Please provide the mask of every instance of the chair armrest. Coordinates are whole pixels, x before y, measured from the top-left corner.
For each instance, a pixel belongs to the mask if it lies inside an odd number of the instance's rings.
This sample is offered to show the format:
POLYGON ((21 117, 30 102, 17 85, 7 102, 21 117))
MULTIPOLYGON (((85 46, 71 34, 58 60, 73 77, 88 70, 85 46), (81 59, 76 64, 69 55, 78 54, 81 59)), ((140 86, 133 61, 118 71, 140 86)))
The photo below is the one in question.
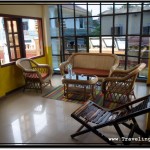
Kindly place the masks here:
POLYGON ((128 70, 113 70, 110 76, 113 77, 123 77, 129 74, 131 72, 128 70))
MULTIPOLYGON (((129 76, 124 76, 126 77, 108 77, 104 79, 103 79, 102 83, 101 87, 102 85, 102 92, 105 93, 106 93, 106 92, 109 86, 110 87, 116 87, 114 88, 118 87, 118 89, 120 85, 121 87, 119 88, 122 88, 123 85, 127 86, 125 84, 121 84, 129 81, 127 81, 129 78, 129 76), (120 81, 120 84, 119 83, 120 81)), ((126 91, 127 89, 121 89, 124 90, 126 91)), ((129 87, 134 88, 132 86, 129 87)), ((128 89, 128 90, 132 90, 130 89, 128 89)))
POLYGON ((66 66, 71 62, 67 61, 64 61, 66 62, 62 62, 59 67, 60 69, 61 74, 64 75, 65 74, 65 70, 66 66))

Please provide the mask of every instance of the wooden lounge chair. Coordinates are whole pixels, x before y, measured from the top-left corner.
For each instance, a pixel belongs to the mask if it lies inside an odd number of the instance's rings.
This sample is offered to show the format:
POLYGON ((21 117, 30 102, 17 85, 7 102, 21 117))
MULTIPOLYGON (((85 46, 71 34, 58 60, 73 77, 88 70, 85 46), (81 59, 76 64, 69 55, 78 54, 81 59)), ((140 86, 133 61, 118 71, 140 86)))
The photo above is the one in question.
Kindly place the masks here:
MULTIPOLYGON (((135 133, 139 134, 141 137, 146 138, 148 137, 148 134, 141 129, 140 128, 135 118, 136 117, 143 114, 150 112, 150 95, 143 97, 135 100, 119 107, 108 111, 91 101, 89 101, 72 113, 71 116, 72 117, 80 123, 83 125, 77 130, 77 132, 71 135, 72 138, 91 131, 92 132, 94 133, 102 139, 109 144, 114 145, 119 144, 116 142, 111 140, 103 134, 102 135, 101 130, 103 127, 110 126, 114 126, 117 132, 120 137, 120 139, 125 136, 123 132, 120 127, 120 125, 122 125, 126 127, 130 130, 128 135, 127 138, 132 138, 134 134, 135 133), (87 127, 84 130, 83 127, 87 127)), ((133 141, 128 141, 122 140, 122 143, 125 145, 129 144, 133 141)))

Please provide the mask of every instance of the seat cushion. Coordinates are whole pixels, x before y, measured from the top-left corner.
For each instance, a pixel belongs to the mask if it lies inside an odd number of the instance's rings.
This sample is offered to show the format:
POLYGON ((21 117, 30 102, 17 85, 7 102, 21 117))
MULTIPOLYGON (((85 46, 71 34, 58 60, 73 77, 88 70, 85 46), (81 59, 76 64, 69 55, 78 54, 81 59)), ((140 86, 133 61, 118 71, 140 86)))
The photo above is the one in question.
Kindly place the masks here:
POLYGON ((73 68, 73 72, 77 74, 81 74, 90 75, 95 75, 99 77, 108 77, 109 73, 109 71, 108 70, 104 70, 92 69, 78 68, 73 68))

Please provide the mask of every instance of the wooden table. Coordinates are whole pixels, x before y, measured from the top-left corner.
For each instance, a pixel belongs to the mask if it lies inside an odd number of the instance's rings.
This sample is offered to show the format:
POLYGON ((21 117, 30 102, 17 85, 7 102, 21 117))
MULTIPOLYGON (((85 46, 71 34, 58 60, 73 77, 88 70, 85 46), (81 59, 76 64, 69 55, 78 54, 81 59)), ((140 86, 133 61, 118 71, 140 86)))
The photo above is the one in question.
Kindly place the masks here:
POLYGON ((96 76, 80 75, 72 74, 74 75, 65 74, 67 75, 64 75, 62 79, 62 83, 64 84, 64 96, 66 96, 66 98, 70 98, 68 96, 69 93, 79 94, 83 94, 84 96, 84 100, 86 100, 86 98, 87 94, 91 94, 93 99, 95 99, 96 93, 96 84, 98 81, 98 77, 96 76))

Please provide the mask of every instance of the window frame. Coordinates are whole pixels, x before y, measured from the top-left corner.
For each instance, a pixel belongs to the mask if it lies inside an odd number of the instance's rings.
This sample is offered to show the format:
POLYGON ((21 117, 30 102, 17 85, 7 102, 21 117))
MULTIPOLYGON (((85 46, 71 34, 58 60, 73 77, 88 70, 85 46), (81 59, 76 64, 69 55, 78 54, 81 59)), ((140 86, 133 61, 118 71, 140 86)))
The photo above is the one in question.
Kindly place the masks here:
MULTIPOLYGON (((21 19, 21 25, 20 29, 22 32, 23 34, 23 24, 22 19, 35 19, 39 20, 37 21, 41 23, 37 24, 39 25, 38 28, 39 29, 38 34, 39 40, 39 44, 42 49, 42 53, 44 54, 37 56, 30 57, 32 58, 32 59, 44 57, 45 56, 44 45, 43 38, 44 40, 43 33, 43 21, 41 17, 37 17, 25 16, 14 15, 6 14, 1 14, 0 12, 0 17, 4 17, 11 18, 21 19)), ((22 47, 21 51, 20 49, 21 58, 26 58, 26 52, 25 48, 24 44, 25 46, 25 41, 23 37, 21 37, 20 43, 22 47)), ((1 64, 1 63, 0 61, 0 66, 2 67, 11 66, 9 65, 14 65, 14 63, 15 63, 17 59, 13 60, 15 61, 11 61, 5 64, 1 64)), ((5 29, 5 33, 7 34, 6 31, 5 29)), ((9 56, 10 58, 10 53, 9 56)), ((5 35, 7 36, 9 35, 5 35)), ((18 36, 20 36, 19 34, 18 36)), ((9 51, 8 52, 9 54, 9 51)))

